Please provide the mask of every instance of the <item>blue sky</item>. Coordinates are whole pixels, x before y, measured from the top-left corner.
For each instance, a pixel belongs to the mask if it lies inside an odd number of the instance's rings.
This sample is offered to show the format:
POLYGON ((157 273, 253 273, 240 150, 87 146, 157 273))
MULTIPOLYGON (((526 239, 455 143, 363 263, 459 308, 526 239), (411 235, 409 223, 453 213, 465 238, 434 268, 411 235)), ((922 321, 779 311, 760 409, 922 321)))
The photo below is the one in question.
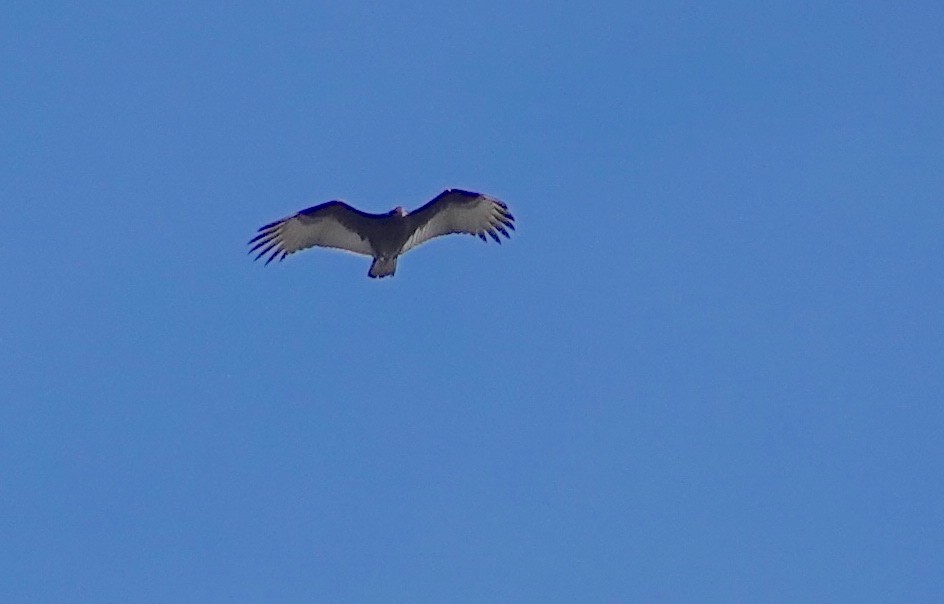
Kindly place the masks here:
POLYGON ((944 599, 944 146, 944 6, 937 2, 635 3, 87 3, 12 2, 0 15, 0 178, 4 258, 0 270, 0 597, 4 602, 109 601, 549 601, 666 602, 934 601, 944 599), (369 211, 417 207, 449 186, 485 191, 506 201, 518 219, 518 233, 501 247, 464 236, 432 241, 401 259, 395 279, 368 280, 369 259, 315 249, 263 269, 246 255, 245 243, 259 225, 336 197, 369 211))

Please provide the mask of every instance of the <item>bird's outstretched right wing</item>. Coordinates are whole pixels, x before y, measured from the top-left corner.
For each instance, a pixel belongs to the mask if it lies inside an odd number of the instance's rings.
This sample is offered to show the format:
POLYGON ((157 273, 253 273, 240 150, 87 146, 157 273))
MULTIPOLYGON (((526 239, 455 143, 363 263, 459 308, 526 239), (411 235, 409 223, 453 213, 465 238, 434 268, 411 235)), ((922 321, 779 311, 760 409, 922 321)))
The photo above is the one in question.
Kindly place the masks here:
POLYGON ((404 252, 435 237, 453 233, 463 233, 476 235, 486 242, 486 234, 501 244, 500 234, 510 238, 509 229, 514 231, 514 216, 509 212, 505 203, 488 195, 455 189, 451 189, 443 192, 425 205, 408 215, 412 223, 413 232, 404 247, 404 252))

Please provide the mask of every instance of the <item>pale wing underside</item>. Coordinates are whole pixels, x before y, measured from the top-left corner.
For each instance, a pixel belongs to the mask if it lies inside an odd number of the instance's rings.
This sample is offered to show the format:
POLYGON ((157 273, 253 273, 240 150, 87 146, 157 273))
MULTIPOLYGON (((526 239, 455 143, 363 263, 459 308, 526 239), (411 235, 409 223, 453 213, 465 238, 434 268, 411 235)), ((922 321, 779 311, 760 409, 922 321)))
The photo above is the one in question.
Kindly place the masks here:
POLYGON ((463 233, 475 235, 487 242, 486 235, 501 244, 500 234, 510 238, 508 230, 514 230, 514 217, 508 210, 506 204, 494 198, 477 193, 454 189, 445 191, 424 206, 407 215, 413 222, 413 234, 407 241, 401 253, 406 251, 436 237, 453 233, 463 233))
POLYGON ((268 254, 266 264, 276 259, 281 261, 289 254, 315 246, 339 249, 357 254, 372 256, 373 252, 366 236, 370 222, 376 219, 374 215, 363 213, 341 202, 333 201, 301 211, 295 215, 259 228, 258 234, 248 243, 251 247, 250 253, 257 252, 256 260, 268 254))

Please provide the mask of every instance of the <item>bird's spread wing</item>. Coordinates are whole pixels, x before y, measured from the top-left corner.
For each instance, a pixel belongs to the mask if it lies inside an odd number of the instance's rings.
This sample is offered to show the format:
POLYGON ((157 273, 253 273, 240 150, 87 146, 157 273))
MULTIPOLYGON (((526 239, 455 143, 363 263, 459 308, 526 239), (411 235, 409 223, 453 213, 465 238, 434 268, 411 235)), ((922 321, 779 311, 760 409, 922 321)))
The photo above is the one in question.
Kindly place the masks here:
POLYGON ((476 235, 486 242, 486 234, 501 244, 499 234, 509 237, 509 229, 514 230, 514 218, 502 201, 482 194, 455 189, 445 191, 423 206, 409 215, 413 232, 404 247, 403 253, 435 237, 453 233, 463 233, 476 235))
POLYGON ((260 228, 257 235, 249 241, 250 253, 257 252, 256 260, 268 254, 266 264, 275 259, 281 260, 291 253, 315 246, 335 248, 359 254, 374 255, 366 235, 379 216, 362 212, 340 201, 331 201, 302 211, 290 217, 271 223, 260 228))

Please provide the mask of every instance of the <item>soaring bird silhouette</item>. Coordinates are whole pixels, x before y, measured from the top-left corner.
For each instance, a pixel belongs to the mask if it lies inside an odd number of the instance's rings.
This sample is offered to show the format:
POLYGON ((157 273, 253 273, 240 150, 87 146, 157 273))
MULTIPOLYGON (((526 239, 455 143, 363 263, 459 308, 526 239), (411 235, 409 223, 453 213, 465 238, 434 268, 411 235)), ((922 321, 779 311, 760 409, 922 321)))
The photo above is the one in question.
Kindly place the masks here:
POLYGON ((413 212, 407 212, 399 206, 384 214, 374 214, 360 211, 341 201, 330 201, 301 211, 294 215, 261 227, 257 235, 249 241, 250 253, 257 252, 256 260, 268 255, 266 265, 276 259, 280 261, 292 253, 315 246, 333 248, 374 257, 368 275, 374 279, 395 275, 398 257, 413 248, 435 237, 453 233, 472 234, 487 242, 486 234, 501 244, 500 234, 509 237, 509 229, 514 230, 514 218, 502 201, 483 194, 456 189, 444 191, 429 202, 413 212))

